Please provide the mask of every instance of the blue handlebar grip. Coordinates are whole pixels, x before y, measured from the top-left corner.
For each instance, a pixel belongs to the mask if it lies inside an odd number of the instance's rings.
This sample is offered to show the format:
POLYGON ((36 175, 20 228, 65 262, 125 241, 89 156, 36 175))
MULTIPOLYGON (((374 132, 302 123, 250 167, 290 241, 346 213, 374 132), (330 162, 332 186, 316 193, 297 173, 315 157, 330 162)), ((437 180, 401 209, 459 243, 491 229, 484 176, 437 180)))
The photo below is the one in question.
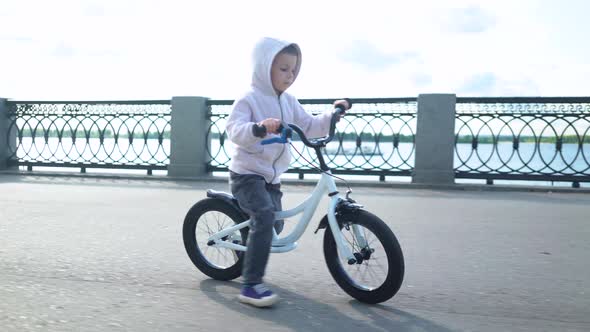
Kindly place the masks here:
POLYGON ((291 133, 291 129, 289 128, 285 128, 283 127, 281 131, 281 136, 279 137, 275 137, 268 139, 263 140, 261 141, 261 145, 266 145, 276 143, 288 143, 288 137, 289 139, 291 133))
POLYGON ((286 140, 281 137, 275 137, 261 141, 261 145, 266 145, 276 143, 286 143, 286 140))

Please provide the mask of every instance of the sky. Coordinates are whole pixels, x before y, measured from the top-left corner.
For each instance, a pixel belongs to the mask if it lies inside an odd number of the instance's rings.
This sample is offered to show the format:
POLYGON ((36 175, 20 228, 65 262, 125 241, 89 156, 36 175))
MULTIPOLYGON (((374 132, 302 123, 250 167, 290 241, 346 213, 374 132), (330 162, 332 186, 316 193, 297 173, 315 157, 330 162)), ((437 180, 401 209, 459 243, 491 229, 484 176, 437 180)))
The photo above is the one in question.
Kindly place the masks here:
POLYGON ((140 100, 169 99, 173 96, 203 96, 215 99, 235 99, 249 87, 251 75, 251 53, 255 42, 261 37, 268 36, 299 43, 303 53, 301 73, 289 92, 300 98, 362 98, 414 97, 422 93, 453 93, 462 96, 590 96, 590 46, 588 42, 590 2, 582 0, 501 0, 345 1, 265 1, 105 0, 0 0, 0 97, 16 100, 140 100))

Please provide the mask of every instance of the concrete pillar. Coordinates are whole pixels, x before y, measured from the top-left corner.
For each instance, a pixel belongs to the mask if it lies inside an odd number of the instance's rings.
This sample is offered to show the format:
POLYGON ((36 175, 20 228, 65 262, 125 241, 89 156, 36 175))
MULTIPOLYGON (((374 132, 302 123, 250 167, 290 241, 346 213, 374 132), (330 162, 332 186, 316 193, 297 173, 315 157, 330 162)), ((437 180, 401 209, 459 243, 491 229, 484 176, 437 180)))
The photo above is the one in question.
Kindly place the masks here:
POLYGON ((454 158, 455 122, 455 113, 456 95, 452 94, 421 94, 418 98, 417 127, 415 142, 415 165, 412 178, 412 183, 431 184, 454 184, 454 171, 453 162, 454 158))
POLYGON ((170 163, 168 169, 168 176, 189 177, 194 177, 206 175, 206 167, 208 160, 208 154, 207 150, 209 145, 207 134, 210 124, 210 120, 208 116, 207 98, 201 97, 173 97, 171 103, 172 107, 171 120, 171 150, 170 163))
MULTIPOLYGON (((6 103, 8 99, 0 98, 0 170, 3 170, 7 168, 7 160, 11 153, 10 145, 14 145, 15 142, 11 142, 11 137, 9 137, 9 131, 10 122, 8 118, 8 108, 6 103)), ((15 135, 10 135, 11 136, 15 135)))

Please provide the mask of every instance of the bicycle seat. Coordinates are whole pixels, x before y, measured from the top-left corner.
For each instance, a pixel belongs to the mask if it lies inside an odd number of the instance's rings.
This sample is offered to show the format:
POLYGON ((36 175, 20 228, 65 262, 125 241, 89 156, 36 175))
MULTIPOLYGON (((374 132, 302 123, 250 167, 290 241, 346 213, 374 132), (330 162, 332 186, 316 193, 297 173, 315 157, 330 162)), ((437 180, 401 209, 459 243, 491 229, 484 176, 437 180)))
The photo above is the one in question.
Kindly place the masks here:
POLYGON ((232 202, 233 202, 237 203, 237 199, 232 195, 228 193, 220 191, 212 190, 213 189, 208 189, 207 192, 207 197, 212 198, 218 198, 232 202))
POLYGON ((241 209, 238 203, 238 200, 232 195, 228 193, 220 191, 216 191, 208 188, 207 193, 207 197, 209 198, 213 198, 221 200, 227 203, 231 206, 232 206, 241 214, 242 214, 243 219, 245 220, 249 218, 247 214, 241 209))

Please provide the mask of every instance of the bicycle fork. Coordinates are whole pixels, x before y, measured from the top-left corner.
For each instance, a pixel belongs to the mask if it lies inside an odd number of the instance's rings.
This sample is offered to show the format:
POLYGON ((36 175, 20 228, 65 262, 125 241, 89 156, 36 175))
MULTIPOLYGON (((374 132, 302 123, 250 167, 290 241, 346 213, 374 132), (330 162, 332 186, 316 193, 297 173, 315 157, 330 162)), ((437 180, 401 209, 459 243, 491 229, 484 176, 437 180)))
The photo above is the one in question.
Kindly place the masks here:
MULTIPOLYGON (((340 198, 334 195, 331 200, 328 212, 328 223, 334 237, 338 252, 340 256, 345 257, 349 265, 355 264, 357 260, 350 246, 345 240, 342 232, 337 221, 335 216, 336 212, 336 207, 340 199, 340 198)), ((358 245, 362 248, 366 248, 367 244, 366 240, 359 226, 353 223, 352 227, 354 236, 358 245)))

